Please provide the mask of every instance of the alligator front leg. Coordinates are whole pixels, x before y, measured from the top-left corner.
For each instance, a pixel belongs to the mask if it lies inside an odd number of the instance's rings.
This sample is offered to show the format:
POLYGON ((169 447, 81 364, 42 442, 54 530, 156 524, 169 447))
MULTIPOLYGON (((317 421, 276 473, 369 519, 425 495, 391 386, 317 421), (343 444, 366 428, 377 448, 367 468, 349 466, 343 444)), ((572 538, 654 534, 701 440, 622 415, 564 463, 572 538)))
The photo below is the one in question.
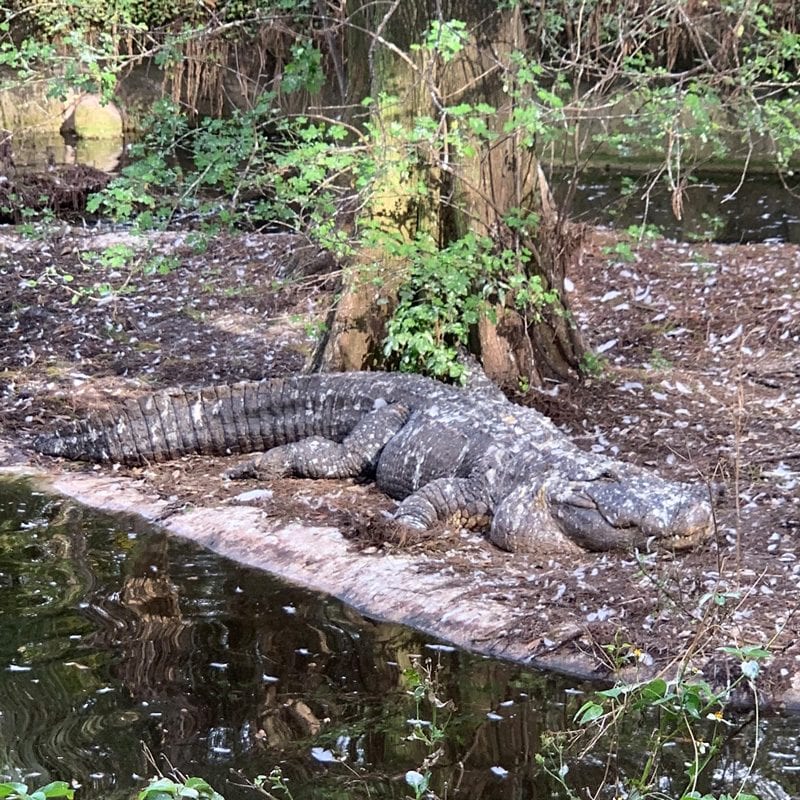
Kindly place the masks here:
POLYGON ((438 520, 451 522, 459 527, 474 529, 487 528, 491 520, 491 507, 480 484, 473 479, 445 477, 430 481, 401 502, 394 516, 395 520, 401 525, 420 530, 430 529, 438 520))
POLYGON ((389 440, 399 432, 408 419, 409 410, 400 403, 381 407, 369 413, 359 421, 341 443, 317 436, 274 448, 264 453, 259 453, 225 472, 225 477, 236 478, 256 477, 265 479, 283 477, 338 478, 368 476, 374 473, 380 452, 389 440))

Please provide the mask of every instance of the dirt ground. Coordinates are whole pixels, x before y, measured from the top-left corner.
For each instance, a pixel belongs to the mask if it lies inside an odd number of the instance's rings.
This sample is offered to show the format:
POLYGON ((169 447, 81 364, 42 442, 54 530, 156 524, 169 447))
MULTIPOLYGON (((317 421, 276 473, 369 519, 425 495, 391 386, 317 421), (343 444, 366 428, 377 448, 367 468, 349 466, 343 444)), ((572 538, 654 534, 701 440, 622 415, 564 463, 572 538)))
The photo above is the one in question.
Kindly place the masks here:
MULTIPOLYGON (((791 244, 691 245, 659 240, 642 246, 633 262, 618 260, 613 233, 597 229, 570 280, 575 316, 596 353, 589 377, 577 385, 555 385, 515 398, 547 413, 581 446, 654 468, 669 478, 724 484, 728 492, 717 508, 718 528, 714 541, 687 554, 590 554, 577 558, 527 558, 501 553, 476 535, 449 530, 412 544, 422 570, 445 571, 469 593, 508 604, 508 618, 499 622, 494 651, 502 652, 502 641, 527 642, 532 656, 561 649, 587 656, 600 676, 625 665, 667 666, 678 658, 711 672, 738 668, 718 647, 768 646, 773 654, 766 676, 771 690, 800 689, 798 537, 800 533, 800 248, 791 244)), ((294 237, 259 234, 219 237, 199 249, 184 232, 144 238, 63 226, 26 239, 18 229, 0 226, 0 316, 5 334, 0 341, 0 435, 20 448, 14 456, 54 469, 93 469, 34 456, 29 449, 32 435, 127 394, 160 387, 278 376, 302 370, 313 347, 313 331, 328 312, 335 280, 315 273, 316 253, 294 237), (93 253, 126 241, 139 256, 135 263, 99 263, 93 253), (173 262, 153 262, 159 253, 178 256, 173 262)), ((344 523, 356 549, 376 559, 400 546, 377 538, 367 519, 393 504, 371 486, 345 482, 275 481, 259 501, 267 514, 317 524, 344 523)), ((131 476, 144 488, 171 499, 174 508, 224 504, 257 484, 223 481, 219 475, 231 460, 193 456, 145 469, 102 468, 131 476)))

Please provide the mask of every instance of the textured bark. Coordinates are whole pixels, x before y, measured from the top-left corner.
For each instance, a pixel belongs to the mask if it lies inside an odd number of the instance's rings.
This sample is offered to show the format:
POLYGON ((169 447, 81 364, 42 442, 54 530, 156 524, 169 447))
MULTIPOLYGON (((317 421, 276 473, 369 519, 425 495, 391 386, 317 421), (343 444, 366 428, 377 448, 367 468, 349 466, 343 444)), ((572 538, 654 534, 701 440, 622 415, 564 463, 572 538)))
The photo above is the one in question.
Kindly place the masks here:
MULTIPOLYGON (((374 39, 353 36, 349 62, 357 86, 364 86, 364 69, 368 69, 373 99, 385 92, 401 99, 399 104, 377 110, 376 128, 385 132, 381 145, 388 154, 400 145, 391 139, 392 120, 409 124, 418 116, 441 118, 444 125, 456 124, 441 109, 458 102, 486 102, 498 108, 490 123, 498 138, 455 166, 446 153, 420 151, 420 174, 430 189, 427 198, 409 197, 405 187, 417 177, 394 175, 389 167, 373 211, 374 221, 410 239, 419 232, 430 232, 442 246, 470 230, 493 239, 499 249, 529 247, 535 258, 523 268, 540 277, 545 290, 556 292, 560 301, 528 318, 510 306, 496 309, 497 325, 485 317, 474 330, 469 347, 481 357, 486 372, 501 385, 516 387, 521 379, 530 384, 541 384, 545 378, 574 378, 584 350, 580 335, 572 324, 564 287, 565 272, 580 254, 580 232, 558 216, 533 148, 522 143, 518 134, 503 131, 514 109, 503 84, 507 76, 496 68, 514 50, 524 49, 524 34, 518 9, 500 11, 492 0, 452 0, 445 2, 418 0, 391 5, 390 9, 354 1, 349 6, 364 26, 416 60, 417 71, 374 39), (448 63, 426 63, 410 46, 422 40, 431 21, 464 20, 471 34, 466 47, 448 63), (502 221, 512 208, 537 212, 541 221, 535 242, 525 242, 502 221)), ((337 369, 363 369, 382 363, 381 345, 399 275, 395 266, 383 262, 382 270, 391 277, 379 292, 372 283, 353 279, 347 282, 316 365, 337 369)))

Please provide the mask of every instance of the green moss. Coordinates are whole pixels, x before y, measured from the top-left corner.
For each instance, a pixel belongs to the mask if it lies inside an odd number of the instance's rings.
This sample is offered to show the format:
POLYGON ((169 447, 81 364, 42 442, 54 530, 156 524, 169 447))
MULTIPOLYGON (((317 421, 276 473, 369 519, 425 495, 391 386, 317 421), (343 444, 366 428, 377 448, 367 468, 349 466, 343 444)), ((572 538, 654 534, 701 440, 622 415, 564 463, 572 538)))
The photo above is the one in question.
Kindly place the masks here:
POLYGON ((75 134, 81 139, 116 139, 121 137, 123 129, 122 118, 118 108, 112 104, 103 105, 97 97, 89 95, 83 98, 76 107, 74 111, 73 123, 75 134))

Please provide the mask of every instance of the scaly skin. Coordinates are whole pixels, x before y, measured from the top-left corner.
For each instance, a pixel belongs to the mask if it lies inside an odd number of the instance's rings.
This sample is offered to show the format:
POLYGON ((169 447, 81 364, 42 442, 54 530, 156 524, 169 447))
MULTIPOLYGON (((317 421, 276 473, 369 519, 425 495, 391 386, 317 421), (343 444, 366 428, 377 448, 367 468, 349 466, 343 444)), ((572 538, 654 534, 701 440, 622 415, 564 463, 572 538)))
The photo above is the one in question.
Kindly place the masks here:
POLYGON ((535 410, 515 405, 498 393, 461 389, 415 375, 383 373, 347 373, 315 375, 214 387, 196 391, 172 390, 125 402, 100 418, 76 422, 71 430, 39 437, 34 446, 41 452, 74 459, 134 463, 167 460, 189 452, 222 454, 264 451, 233 469, 230 476, 374 477, 379 488, 401 501, 395 515, 398 524, 414 529, 427 529, 439 520, 452 520, 463 526, 488 527, 491 542, 513 552, 628 549, 653 544, 672 549, 685 549, 706 540, 713 530, 713 515, 706 488, 664 480, 653 472, 578 449, 552 422, 535 410))

